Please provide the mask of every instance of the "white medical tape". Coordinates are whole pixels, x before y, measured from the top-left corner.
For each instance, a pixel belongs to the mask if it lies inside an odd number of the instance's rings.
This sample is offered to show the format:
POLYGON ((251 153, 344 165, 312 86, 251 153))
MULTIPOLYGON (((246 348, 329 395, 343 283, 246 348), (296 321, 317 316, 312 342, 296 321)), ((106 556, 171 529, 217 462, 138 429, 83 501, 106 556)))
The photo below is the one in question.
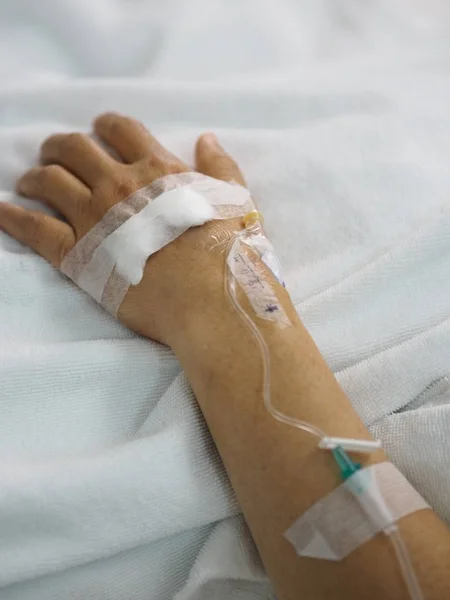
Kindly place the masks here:
POLYGON ((285 284, 283 279, 281 266, 272 244, 268 238, 265 235, 261 225, 258 226, 256 231, 251 235, 243 238, 243 242, 257 252, 263 262, 268 268, 280 284, 285 288, 285 284))
MULTIPOLYGON (((262 267, 255 261, 251 260, 247 246, 252 247, 261 259, 267 252, 267 248, 259 249, 249 241, 252 236, 246 239, 245 237, 237 238, 231 248, 227 260, 227 264, 232 274, 246 295, 256 315, 260 318, 275 322, 282 327, 290 325, 291 323, 262 267)), ((265 263, 269 270, 277 277, 277 274, 270 270, 270 266, 265 263)))
MULTIPOLYGON (((342 560, 357 548, 371 539, 382 530, 381 523, 377 526, 374 520, 370 519, 351 490, 351 477, 339 487, 311 507, 285 532, 284 536, 291 542, 299 556, 331 560, 342 560)), ((379 491, 394 522, 414 512, 431 508, 392 463, 384 462, 369 467, 363 470, 367 475, 367 481, 373 480, 379 491)))
POLYGON ((147 258, 174 240, 191 227, 201 225, 215 218, 215 209, 203 195, 188 188, 177 188, 163 194, 147 205, 138 213, 134 215, 103 240, 82 272, 78 281, 79 285, 97 301, 101 303, 102 293, 114 268, 121 277, 129 284, 136 285, 141 281, 147 258))
POLYGON ((113 206, 93 228, 71 249, 62 262, 61 270, 115 316, 130 286, 140 281, 145 263, 148 257, 175 239, 190 227, 201 224, 211 219, 225 219, 242 216, 255 208, 248 190, 239 185, 222 181, 194 172, 188 172, 166 176, 135 192, 125 200, 113 206), (186 210, 180 210, 184 203, 186 210))

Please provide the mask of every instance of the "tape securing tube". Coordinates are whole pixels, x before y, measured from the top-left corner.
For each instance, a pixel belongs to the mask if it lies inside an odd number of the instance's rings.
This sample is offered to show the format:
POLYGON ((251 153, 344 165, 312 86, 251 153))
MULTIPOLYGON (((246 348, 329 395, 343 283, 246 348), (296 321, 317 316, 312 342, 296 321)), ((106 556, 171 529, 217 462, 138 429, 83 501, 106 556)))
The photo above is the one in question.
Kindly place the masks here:
POLYGON ((239 185, 222 181, 194 172, 168 175, 133 193, 125 200, 113 206, 103 217, 68 253, 61 264, 61 270, 112 314, 116 315, 130 285, 136 285, 140 281, 147 258, 178 237, 189 228, 212 219, 225 219, 242 216, 255 208, 247 189, 239 185))
MULTIPOLYGON (((339 487, 308 509, 283 535, 291 542, 299 556, 331 560, 342 560, 361 545, 368 541, 381 531, 368 517, 349 488, 349 479, 339 487)), ((431 508, 392 463, 384 462, 369 467, 363 471, 376 480, 387 507, 395 522, 408 515, 418 511, 431 508)))

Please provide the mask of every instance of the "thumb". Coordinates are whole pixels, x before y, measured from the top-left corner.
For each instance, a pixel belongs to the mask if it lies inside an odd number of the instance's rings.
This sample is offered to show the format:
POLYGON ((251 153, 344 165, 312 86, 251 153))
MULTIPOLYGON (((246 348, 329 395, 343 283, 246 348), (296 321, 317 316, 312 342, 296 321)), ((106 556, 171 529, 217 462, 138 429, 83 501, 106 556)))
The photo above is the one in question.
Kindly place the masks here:
POLYGON ((205 133, 198 138, 196 146, 196 170, 205 175, 226 181, 234 181, 239 184, 245 186, 245 180, 237 164, 225 151, 219 143, 214 133, 205 133))

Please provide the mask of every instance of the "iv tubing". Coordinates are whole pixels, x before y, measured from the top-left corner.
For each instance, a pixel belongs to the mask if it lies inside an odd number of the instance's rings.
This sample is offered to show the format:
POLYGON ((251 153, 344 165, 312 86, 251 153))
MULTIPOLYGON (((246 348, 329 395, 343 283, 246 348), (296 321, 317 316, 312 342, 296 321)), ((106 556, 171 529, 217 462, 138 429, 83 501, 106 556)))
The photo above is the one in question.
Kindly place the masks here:
POLYGON ((407 549, 399 530, 397 526, 390 533, 385 532, 387 536, 390 540, 395 552, 403 577, 405 583, 409 593, 411 600, 425 600, 407 549))
MULTIPOLYGON (((263 362, 263 395, 265 407, 274 418, 281 422, 305 431, 321 439, 325 437, 325 433, 319 428, 305 421, 299 420, 291 416, 286 415, 273 406, 271 398, 270 358, 267 345, 259 329, 237 300, 236 287, 236 281, 230 270, 229 266, 226 263, 225 286, 226 294, 231 304, 252 332, 257 343, 261 351, 263 362)), ((248 234, 246 229, 242 234, 238 234, 233 238, 229 242, 226 254, 226 259, 234 254, 235 248, 240 242, 242 235, 248 234)))
MULTIPOLYGON (((245 229, 232 238, 227 246, 226 254, 224 286, 226 295, 233 307, 252 333, 260 349, 263 363, 263 395, 265 407, 272 416, 279 421, 307 432, 321 439, 327 436, 321 429, 305 421, 284 414, 273 405, 271 397, 270 357, 268 347, 261 332, 251 318, 243 308, 237 299, 236 286, 236 280, 227 263, 228 259, 232 257, 241 238, 249 234, 250 229, 245 229)), ((401 572, 411 600, 425 600, 407 549, 399 530, 396 525, 383 532, 389 539, 394 549, 401 572)))

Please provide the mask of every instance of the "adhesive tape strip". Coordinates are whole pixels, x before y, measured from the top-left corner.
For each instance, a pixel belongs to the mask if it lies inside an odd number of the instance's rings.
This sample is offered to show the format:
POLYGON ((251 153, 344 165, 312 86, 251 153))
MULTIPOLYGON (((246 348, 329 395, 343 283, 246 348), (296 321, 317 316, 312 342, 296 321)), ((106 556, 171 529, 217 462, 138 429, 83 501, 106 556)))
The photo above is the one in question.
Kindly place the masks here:
POLYGON ((147 205, 138 213, 131 217, 112 233, 103 240, 79 276, 78 284, 97 301, 101 302, 103 291, 115 267, 118 274, 126 280, 128 284, 137 285, 142 278, 147 258, 174 240, 191 227, 201 225, 215 217, 215 210, 202 195, 188 188, 177 188, 163 194, 147 205))
POLYGON ((131 218, 107 238, 103 242, 101 246, 109 255, 115 264, 118 272, 121 276, 128 280, 130 284, 137 285, 143 277, 143 272, 147 258, 177 238, 191 227, 202 225, 215 218, 215 209, 204 196, 190 187, 177 188, 163 194, 150 203, 139 213, 131 218))
MULTIPOLYGON (((233 276, 245 293, 256 315, 260 318, 277 323, 281 327, 290 325, 291 323, 264 271, 258 261, 252 261, 246 249, 247 243, 236 238, 230 250, 227 260, 227 264, 233 276)), ((267 255, 267 246, 263 250, 259 255, 263 259, 265 252, 267 255)), ((269 270, 271 266, 266 264, 269 270)), ((272 274, 277 275, 272 270, 272 274)))
MULTIPOLYGON (((291 542, 299 556, 331 560, 341 560, 381 531, 368 517, 348 487, 348 483, 344 482, 341 486, 312 506, 283 535, 291 542)), ((431 508, 392 463, 383 462, 364 469, 372 477, 376 478, 382 496, 395 522, 411 513, 431 508)))
POLYGON ((115 316, 131 284, 139 283, 147 258, 180 235, 190 227, 203 223, 211 218, 224 219, 241 216, 252 210, 254 206, 248 190, 239 185, 222 181, 194 172, 168 175, 135 192, 125 200, 113 206, 93 228, 71 249, 62 262, 61 270, 115 316), (182 211, 183 203, 191 209, 182 211), (206 205, 214 207, 213 213, 206 205))

